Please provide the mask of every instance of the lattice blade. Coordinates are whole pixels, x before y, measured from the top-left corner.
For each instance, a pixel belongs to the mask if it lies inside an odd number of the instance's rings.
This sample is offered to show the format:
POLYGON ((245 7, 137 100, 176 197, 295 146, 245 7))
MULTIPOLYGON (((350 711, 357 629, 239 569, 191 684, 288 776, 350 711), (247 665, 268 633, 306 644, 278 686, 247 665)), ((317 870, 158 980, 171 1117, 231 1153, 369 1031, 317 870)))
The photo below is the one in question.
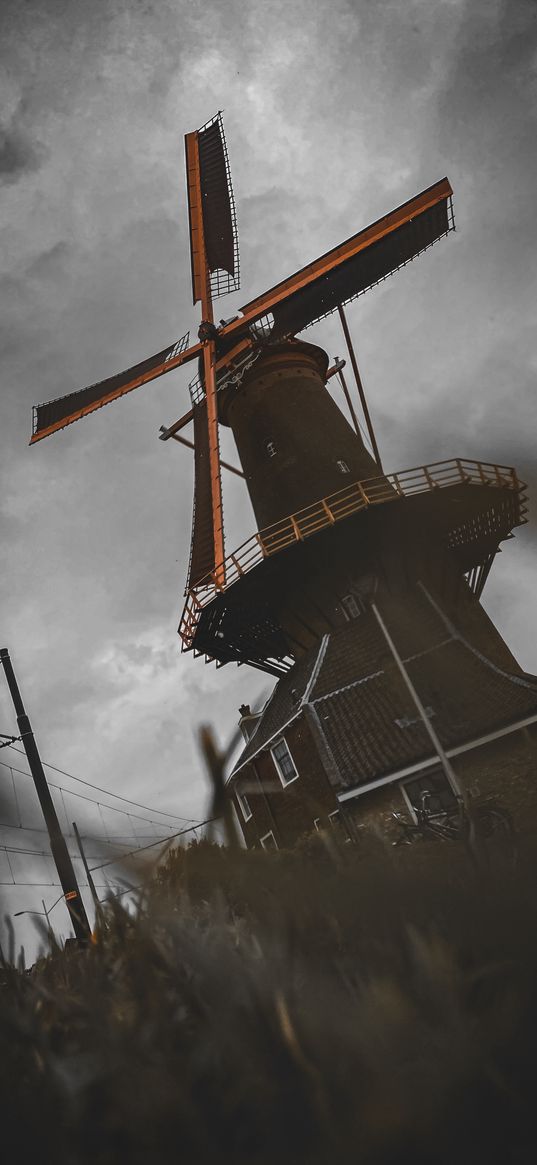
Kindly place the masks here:
POLYGON ((338 305, 347 303, 393 273, 454 228, 451 199, 452 191, 448 178, 440 181, 257 298, 241 308, 242 319, 224 331, 231 333, 247 321, 252 323, 267 316, 271 318, 271 341, 293 335, 334 311, 338 305))
POLYGON ((209 434, 207 418, 207 402, 205 396, 193 406, 195 478, 194 483, 194 501, 190 560, 187 585, 189 590, 215 569, 214 517, 211 484, 211 472, 209 452, 209 434))
POLYGON ((34 408, 34 423, 31 444, 36 442, 76 421, 147 382, 155 379, 199 355, 202 347, 198 344, 189 349, 187 348, 189 336, 188 332, 173 345, 119 374, 34 408))
POLYGON ((239 259, 236 214, 227 149, 221 113, 199 130, 185 136, 193 296, 194 304, 203 298, 203 281, 208 268, 212 298, 216 298, 239 288, 239 259))

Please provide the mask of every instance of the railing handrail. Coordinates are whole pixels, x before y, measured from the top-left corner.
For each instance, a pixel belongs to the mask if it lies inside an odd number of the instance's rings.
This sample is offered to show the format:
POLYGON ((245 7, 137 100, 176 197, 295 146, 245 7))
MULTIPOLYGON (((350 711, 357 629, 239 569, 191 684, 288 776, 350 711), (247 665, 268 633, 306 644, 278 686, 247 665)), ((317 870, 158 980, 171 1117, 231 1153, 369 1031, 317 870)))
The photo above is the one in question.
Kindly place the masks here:
POLYGON ((210 575, 206 576, 187 592, 187 599, 180 630, 185 640, 197 623, 200 612, 211 600, 264 559, 309 536, 324 527, 328 527, 367 507, 451 486, 457 482, 473 482, 483 486, 487 471, 492 471, 491 484, 519 491, 524 488, 513 467, 459 458, 417 467, 352 483, 255 533, 247 539, 210 575), (215 584, 215 573, 226 579, 225 584, 215 584))

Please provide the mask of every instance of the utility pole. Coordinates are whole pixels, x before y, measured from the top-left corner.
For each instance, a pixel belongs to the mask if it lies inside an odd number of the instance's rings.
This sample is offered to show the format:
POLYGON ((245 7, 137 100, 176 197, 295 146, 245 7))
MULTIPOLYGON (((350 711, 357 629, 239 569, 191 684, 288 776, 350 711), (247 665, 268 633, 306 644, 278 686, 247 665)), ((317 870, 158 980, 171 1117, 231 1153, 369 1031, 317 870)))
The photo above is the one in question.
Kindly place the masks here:
POLYGON ((80 835, 76 824, 74 821, 72 824, 76 840, 84 867, 85 870, 89 888, 93 899, 97 914, 98 916, 101 909, 101 905, 87 860, 80 835))
POLYGON ((51 850, 76 938, 79 943, 85 943, 90 939, 91 931, 74 870, 64 837, 61 830, 29 719, 26 713, 15 676, 8 649, 1 648, 0 657, 14 706, 20 735, 26 754, 28 762, 49 835, 51 850))

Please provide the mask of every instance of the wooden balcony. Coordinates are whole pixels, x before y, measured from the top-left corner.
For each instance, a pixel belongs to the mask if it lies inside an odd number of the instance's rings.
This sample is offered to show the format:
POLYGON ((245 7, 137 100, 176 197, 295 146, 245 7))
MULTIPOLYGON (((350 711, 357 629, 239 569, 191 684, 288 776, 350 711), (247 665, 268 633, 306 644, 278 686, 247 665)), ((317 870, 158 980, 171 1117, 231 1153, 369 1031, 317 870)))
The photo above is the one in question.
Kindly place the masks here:
MULTIPOLYGON (((225 559, 222 569, 207 576, 186 594, 186 601, 179 629, 183 650, 191 650, 202 610, 265 559, 269 558, 362 510, 411 498, 417 495, 448 490, 461 486, 480 487, 481 498, 485 487, 498 497, 495 505, 468 507, 468 514, 447 532, 448 544, 459 551, 495 537, 497 542, 509 536, 509 530, 527 522, 525 486, 511 467, 456 458, 353 483, 254 534, 225 559)), ((468 570, 470 583, 476 594, 480 593, 496 550, 471 561, 468 570)))

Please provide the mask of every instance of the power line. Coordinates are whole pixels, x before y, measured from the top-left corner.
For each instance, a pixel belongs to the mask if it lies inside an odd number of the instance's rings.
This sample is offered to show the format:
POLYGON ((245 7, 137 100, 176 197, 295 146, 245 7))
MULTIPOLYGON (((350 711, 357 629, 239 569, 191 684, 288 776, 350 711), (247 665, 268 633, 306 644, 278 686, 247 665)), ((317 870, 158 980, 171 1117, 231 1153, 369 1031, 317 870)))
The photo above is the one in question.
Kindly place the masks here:
MULTIPOLYGON (((144 805, 128 798, 105 789, 82 779, 45 761, 41 761, 44 766, 79 783, 83 784, 107 795, 151 812, 156 812, 169 817, 182 821, 189 822, 193 820, 167 811, 161 811, 144 805)), ((17 748, 16 749, 13 744, 9 743, 5 746, 10 748, 21 755, 25 755, 23 751, 17 748)), ((21 738, 11 738, 15 740, 21 738)))
MULTIPOLYGON (((10 846, 0 844, 0 851, 11 854, 20 854, 26 856, 35 856, 49 859, 53 856, 50 851, 37 850, 24 847, 10 846)), ((110 862, 104 864, 112 864, 119 863, 122 859, 150 847, 144 846, 125 854, 121 854, 110 860, 110 862)), ((152 844, 164 844, 174 838, 163 838, 152 844)), ((79 854, 69 854, 71 860, 76 861, 82 860, 79 854)), ((91 860, 96 860, 102 855, 91 855, 91 860)))
MULTIPOLYGON (((70 796, 75 797, 96 805, 107 810, 122 814, 130 818, 134 818, 165 828, 173 828, 164 823, 112 806, 104 804, 98 800, 65 788, 53 782, 49 782, 49 787, 66 793, 70 796)), ((31 780, 31 774, 19 769, 0 760, 1 765, 31 780)), ((178 820, 189 822, 196 824, 195 819, 178 817, 178 820)), ((160 813, 158 809, 148 811, 160 813)))
MULTIPOLYGON (((94 841, 100 844, 106 844, 127 847, 131 844, 132 839, 130 834, 119 834, 106 837, 81 833, 82 840, 94 841), (130 842, 116 840, 121 837, 130 837, 130 842)), ((47 833, 47 829, 19 824, 8 823, 0 821, 0 829, 14 829, 34 833, 47 833)), ((138 834, 136 838, 154 837, 154 834, 138 834)), ((67 831, 64 836, 68 838, 72 838, 76 835, 67 831)), ((176 835, 172 834, 159 840, 163 842, 176 835)), ((195 823, 192 827, 193 829, 198 828, 199 823, 195 823)))
MULTIPOLYGON (((0 886, 23 888, 60 887, 60 881, 46 882, 20 882, 16 880, 12 880, 11 882, 4 881, 0 881, 0 886)), ((110 889, 109 884, 105 883, 101 884, 96 884, 96 888, 101 889, 110 889)), ((78 883, 83 888, 88 888, 87 883, 78 883)), ((121 893, 125 893, 133 888, 128 887, 127 890, 121 891, 121 893)))
MULTIPOLYGON (((219 818, 213 816, 210 818, 189 827, 181 830, 165 839, 166 842, 173 840, 174 838, 196 830, 196 829, 213 822, 219 818)), ((138 853, 162 843, 163 842, 158 840, 130 852, 133 854, 138 853)), ((114 859, 110 859, 109 861, 102 863, 98 866, 91 868, 91 872, 101 869, 110 864, 114 864, 114 859)), ((120 856, 123 859, 132 855, 128 853, 120 856)))

